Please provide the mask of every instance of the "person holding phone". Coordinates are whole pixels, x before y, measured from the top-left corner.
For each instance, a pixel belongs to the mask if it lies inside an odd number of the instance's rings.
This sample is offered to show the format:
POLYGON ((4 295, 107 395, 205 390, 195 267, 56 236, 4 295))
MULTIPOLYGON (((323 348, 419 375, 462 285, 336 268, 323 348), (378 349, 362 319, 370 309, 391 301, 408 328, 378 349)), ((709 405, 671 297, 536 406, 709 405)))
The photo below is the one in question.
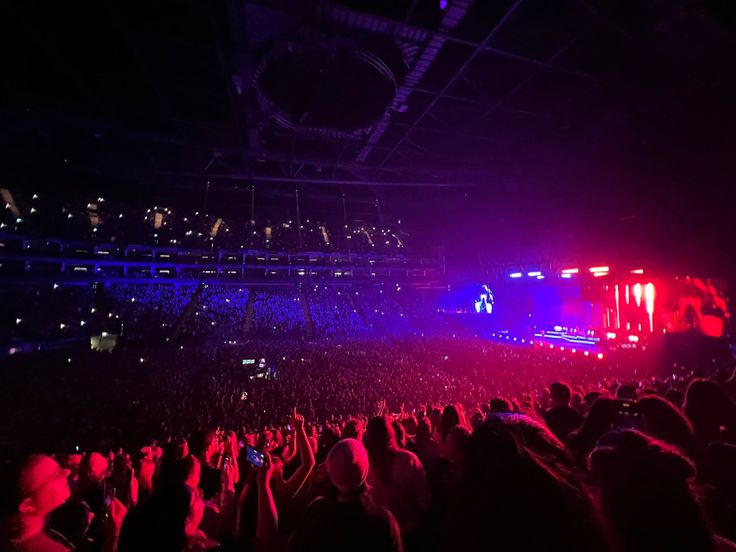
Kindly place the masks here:
POLYGON ((257 469, 256 476, 256 482, 258 494, 257 519, 255 539, 257 543, 267 547, 274 547, 278 540, 278 513, 271 486, 274 465, 268 450, 261 453, 256 452, 249 459, 257 469))
POLYGON ((135 474, 130 457, 128 454, 118 453, 113 461, 111 474, 107 481, 107 486, 116 491, 116 496, 126 508, 130 508, 136 505, 138 501, 138 481, 135 474))
POLYGON ((552 405, 542 416, 547 426, 560 441, 565 442, 569 434, 578 429, 583 425, 584 418, 570 406, 572 393, 570 388, 566 383, 556 382, 549 385, 549 394, 552 405))

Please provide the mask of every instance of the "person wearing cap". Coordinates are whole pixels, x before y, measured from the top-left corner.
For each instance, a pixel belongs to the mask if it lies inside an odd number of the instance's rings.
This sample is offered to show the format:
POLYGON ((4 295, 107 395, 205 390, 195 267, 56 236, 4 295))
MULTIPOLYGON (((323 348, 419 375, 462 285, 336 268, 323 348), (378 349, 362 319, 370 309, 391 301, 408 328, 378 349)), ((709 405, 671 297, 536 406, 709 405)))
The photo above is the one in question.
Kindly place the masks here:
POLYGON ((366 481, 369 469, 368 455, 362 443, 355 439, 343 439, 334 446, 327 456, 326 467, 333 489, 330 496, 315 499, 307 508, 290 542, 290 549, 296 552, 346 550, 379 552, 384 551, 401 552, 403 548, 399 527, 393 515, 386 509, 372 506, 366 496, 366 481))

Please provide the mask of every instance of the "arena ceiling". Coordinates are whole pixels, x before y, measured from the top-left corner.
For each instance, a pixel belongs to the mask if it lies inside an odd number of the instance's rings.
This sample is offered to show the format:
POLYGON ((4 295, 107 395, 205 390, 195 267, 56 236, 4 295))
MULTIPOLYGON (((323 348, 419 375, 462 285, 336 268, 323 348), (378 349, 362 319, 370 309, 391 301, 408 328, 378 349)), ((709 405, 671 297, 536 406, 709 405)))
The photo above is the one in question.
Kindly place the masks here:
POLYGON ((699 182, 731 182, 734 139, 736 76, 731 58, 736 50, 736 7, 730 0, 268 0, 113 2, 69 0, 61 3, 5 2, 2 6, 3 63, 0 151, 5 181, 24 182, 42 174, 48 183, 93 181, 118 191, 202 189, 209 181, 214 189, 248 191, 254 182, 261 193, 288 196, 296 188, 318 195, 358 188, 409 199, 451 196, 457 188, 475 190, 475 204, 501 204, 510 196, 524 202, 541 197, 533 212, 544 217, 564 200, 573 211, 581 211, 595 200, 626 218, 659 208, 662 215, 702 193, 699 182))

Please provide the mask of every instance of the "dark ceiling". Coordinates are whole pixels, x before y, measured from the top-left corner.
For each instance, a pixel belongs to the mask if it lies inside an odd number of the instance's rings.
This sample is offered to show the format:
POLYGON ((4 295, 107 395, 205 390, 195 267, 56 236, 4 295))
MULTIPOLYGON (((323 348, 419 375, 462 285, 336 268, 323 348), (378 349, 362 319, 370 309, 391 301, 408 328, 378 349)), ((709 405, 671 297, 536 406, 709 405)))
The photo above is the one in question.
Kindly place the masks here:
POLYGON ((317 197, 359 187, 372 196, 410 199, 472 195, 473 204, 511 206, 529 203, 528 216, 596 218, 613 209, 619 219, 658 212, 658 219, 690 217, 693 197, 718 210, 718 215, 692 214, 707 221, 724 216, 733 173, 736 74, 736 3, 729 0, 448 0, 444 10, 439 0, 275 0, 99 2, 69 0, 62 2, 3 2, 0 12, 5 58, 2 83, 0 154, 5 178, 17 182, 92 182, 120 191, 201 190, 207 180, 218 190, 248 190, 254 181, 260 194, 286 195, 297 187, 317 197))

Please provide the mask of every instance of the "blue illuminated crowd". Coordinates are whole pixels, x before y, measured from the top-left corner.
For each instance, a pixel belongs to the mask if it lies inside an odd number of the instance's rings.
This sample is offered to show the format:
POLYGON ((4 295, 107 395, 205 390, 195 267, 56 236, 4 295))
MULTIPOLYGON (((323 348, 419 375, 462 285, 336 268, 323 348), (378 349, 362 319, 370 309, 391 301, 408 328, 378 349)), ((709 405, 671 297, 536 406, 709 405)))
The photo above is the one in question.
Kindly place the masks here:
POLYGON ((315 286, 314 290, 309 292, 309 302, 311 315, 318 333, 323 335, 339 337, 362 335, 366 334, 367 328, 365 323, 358 313, 349 288, 332 289, 325 286, 315 286))
POLYGON ((235 336, 250 332, 259 336, 290 335, 294 337, 307 335, 328 336, 407 335, 442 326, 442 318, 435 308, 425 308, 421 294, 393 285, 363 286, 340 286, 285 284, 279 286, 195 285, 172 283, 80 283, 73 284, 15 285, 0 291, 0 298, 6 306, 0 318, 0 337, 10 347, 25 340, 76 338, 82 340, 103 332, 133 340, 154 336, 163 339, 176 331, 187 336, 201 338, 235 336), (310 321, 314 327, 313 333, 306 331, 310 321), (248 312, 249 297, 252 301, 250 316, 248 312))
POLYGON ((242 333, 246 317, 249 292, 248 287, 205 286, 202 290, 199 300, 193 307, 195 309, 184 329, 187 335, 201 335, 216 332, 219 336, 235 335, 242 333))
POLYGON ((184 310, 192 299, 194 292, 194 286, 180 286, 149 284, 110 284, 109 290, 103 291, 109 307, 108 318, 121 323, 123 328, 137 336, 148 335, 154 332, 159 333, 172 330, 172 326, 183 314, 184 310))
POLYGON ((255 330, 267 330, 276 332, 291 333, 302 328, 304 324, 304 314, 299 297, 294 291, 270 290, 258 292, 254 300, 253 325, 255 330))

